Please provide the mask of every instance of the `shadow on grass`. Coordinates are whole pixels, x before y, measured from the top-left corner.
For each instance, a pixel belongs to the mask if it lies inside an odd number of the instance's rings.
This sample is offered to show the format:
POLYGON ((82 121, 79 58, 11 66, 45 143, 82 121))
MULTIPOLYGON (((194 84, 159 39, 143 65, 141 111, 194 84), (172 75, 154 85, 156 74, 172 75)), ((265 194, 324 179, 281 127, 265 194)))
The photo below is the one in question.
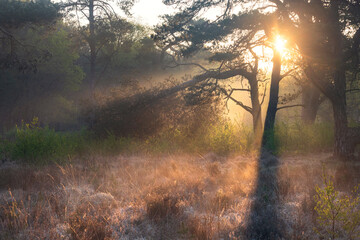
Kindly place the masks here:
POLYGON ((248 223, 245 232, 246 239, 281 239, 282 235, 281 229, 281 222, 277 212, 278 202, 278 179, 277 174, 279 162, 279 159, 275 156, 263 149, 258 159, 258 173, 257 180, 252 198, 253 200, 248 218, 248 223))

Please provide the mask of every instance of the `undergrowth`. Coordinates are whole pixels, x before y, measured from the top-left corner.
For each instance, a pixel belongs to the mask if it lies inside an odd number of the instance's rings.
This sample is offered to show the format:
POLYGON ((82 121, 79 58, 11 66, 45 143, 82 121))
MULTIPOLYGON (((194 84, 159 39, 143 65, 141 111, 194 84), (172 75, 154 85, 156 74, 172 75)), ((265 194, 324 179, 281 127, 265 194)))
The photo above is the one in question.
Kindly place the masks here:
MULTIPOLYGON (((149 154, 198 153, 202 154, 210 152, 225 156, 256 151, 257 147, 253 145, 254 136, 251 128, 222 118, 217 123, 200 125, 196 131, 185 126, 165 128, 156 134, 146 138, 122 137, 109 132, 104 136, 98 136, 87 130, 72 132, 58 132, 48 127, 41 127, 36 117, 30 124, 23 123, 5 135, 0 143, 0 157, 21 161, 31 164, 42 165, 53 162, 59 163, 77 156, 101 155, 110 156, 120 154, 129 154, 144 153, 149 154)), ((275 143, 271 143, 277 148, 277 153, 305 153, 329 150, 333 143, 333 133, 331 125, 326 123, 317 123, 313 125, 293 124, 280 123, 276 125, 275 134, 275 143)))
POLYGON ((333 126, 329 123, 321 122, 323 123, 314 123, 313 125, 309 125, 301 123, 296 123, 290 124, 284 122, 278 123, 275 127, 275 144, 279 153, 288 152, 304 153, 324 151, 329 150, 333 147, 334 137, 333 126))
POLYGON ((317 214, 316 223, 317 221, 317 226, 315 230, 318 234, 324 238, 329 239, 345 238, 348 239, 359 239, 360 237, 359 227, 360 223, 360 199, 358 191, 358 186, 354 188, 353 192, 349 194, 342 194, 336 190, 332 179, 324 174, 323 175, 323 181, 324 187, 317 186, 315 189, 317 194, 314 196, 315 206, 315 210, 317 214))
POLYGON ((7 140, 3 141, 2 148, 3 154, 13 160, 20 160, 26 163, 42 165, 51 162, 55 162, 59 163, 79 150, 84 140, 80 132, 76 133, 65 133, 55 132, 54 130, 47 127, 41 127, 37 118, 34 118, 31 123, 23 123, 14 130, 12 135, 8 136, 7 140))

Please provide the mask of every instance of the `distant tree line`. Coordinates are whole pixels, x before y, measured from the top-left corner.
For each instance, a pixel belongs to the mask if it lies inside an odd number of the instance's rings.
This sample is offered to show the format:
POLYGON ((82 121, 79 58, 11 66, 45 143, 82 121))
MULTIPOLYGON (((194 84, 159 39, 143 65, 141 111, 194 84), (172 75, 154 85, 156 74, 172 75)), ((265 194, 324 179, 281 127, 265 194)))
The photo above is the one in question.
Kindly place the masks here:
MULTIPOLYGON (((70 1, 54 3, 49 0, 27 1, 0 0, 0 119, 2 130, 11 128, 15 123, 19 124, 21 120, 30 121, 34 116, 38 116, 42 122, 59 126, 63 123, 72 122, 80 108, 89 108, 96 103, 95 89, 106 84, 128 84, 130 79, 136 79, 136 75, 147 69, 157 68, 159 64, 160 54, 150 37, 150 29, 119 17, 117 12, 105 1, 70 1)), ((119 8, 127 12, 132 5, 132 1, 119 1, 119 8)))

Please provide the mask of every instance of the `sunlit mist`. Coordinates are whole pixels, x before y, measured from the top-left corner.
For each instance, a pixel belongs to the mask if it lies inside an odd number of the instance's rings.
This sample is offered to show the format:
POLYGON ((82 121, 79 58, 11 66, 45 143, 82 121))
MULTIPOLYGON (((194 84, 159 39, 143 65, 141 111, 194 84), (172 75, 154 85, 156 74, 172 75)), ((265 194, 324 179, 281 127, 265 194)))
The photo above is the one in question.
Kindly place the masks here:
POLYGON ((283 36, 277 35, 274 42, 274 46, 277 51, 281 53, 283 53, 286 49, 287 40, 282 37, 283 36))

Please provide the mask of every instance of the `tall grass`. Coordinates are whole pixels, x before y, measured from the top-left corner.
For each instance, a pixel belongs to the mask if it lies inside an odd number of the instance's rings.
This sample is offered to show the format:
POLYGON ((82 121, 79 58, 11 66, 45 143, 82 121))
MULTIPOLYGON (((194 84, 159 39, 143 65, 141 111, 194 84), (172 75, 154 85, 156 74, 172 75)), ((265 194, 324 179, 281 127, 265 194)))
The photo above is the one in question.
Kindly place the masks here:
MULTIPOLYGON (((240 153, 248 153, 257 148, 259 146, 254 146, 254 135, 251 127, 232 122, 226 120, 222 120, 217 123, 204 126, 204 129, 200 130, 195 134, 190 134, 184 129, 171 129, 165 130, 159 134, 147 139, 145 147, 148 152, 158 153, 171 152, 182 152, 195 153, 213 152, 222 155, 226 155, 240 153)), ((288 152, 295 153, 307 153, 321 151, 327 151, 332 148, 334 139, 333 129, 331 123, 317 123, 313 125, 308 125, 300 123, 290 124, 282 122, 276 125, 275 130, 275 142, 272 143, 279 154, 288 152)))
POLYGON ((309 153, 307 152, 324 151, 329 150, 333 147, 334 137, 333 127, 331 123, 316 123, 312 125, 308 125, 301 123, 296 123, 290 124, 282 122, 277 124, 275 128, 275 143, 278 153, 288 152, 309 153))
POLYGON ((220 155, 228 155, 232 153, 240 153, 250 152, 252 145, 253 135, 251 128, 226 120, 221 120, 215 124, 205 124, 194 132, 189 131, 186 127, 173 129, 166 129, 158 134, 147 139, 145 143, 145 149, 151 153, 177 153, 181 152, 192 153, 200 153, 213 152, 220 155))

